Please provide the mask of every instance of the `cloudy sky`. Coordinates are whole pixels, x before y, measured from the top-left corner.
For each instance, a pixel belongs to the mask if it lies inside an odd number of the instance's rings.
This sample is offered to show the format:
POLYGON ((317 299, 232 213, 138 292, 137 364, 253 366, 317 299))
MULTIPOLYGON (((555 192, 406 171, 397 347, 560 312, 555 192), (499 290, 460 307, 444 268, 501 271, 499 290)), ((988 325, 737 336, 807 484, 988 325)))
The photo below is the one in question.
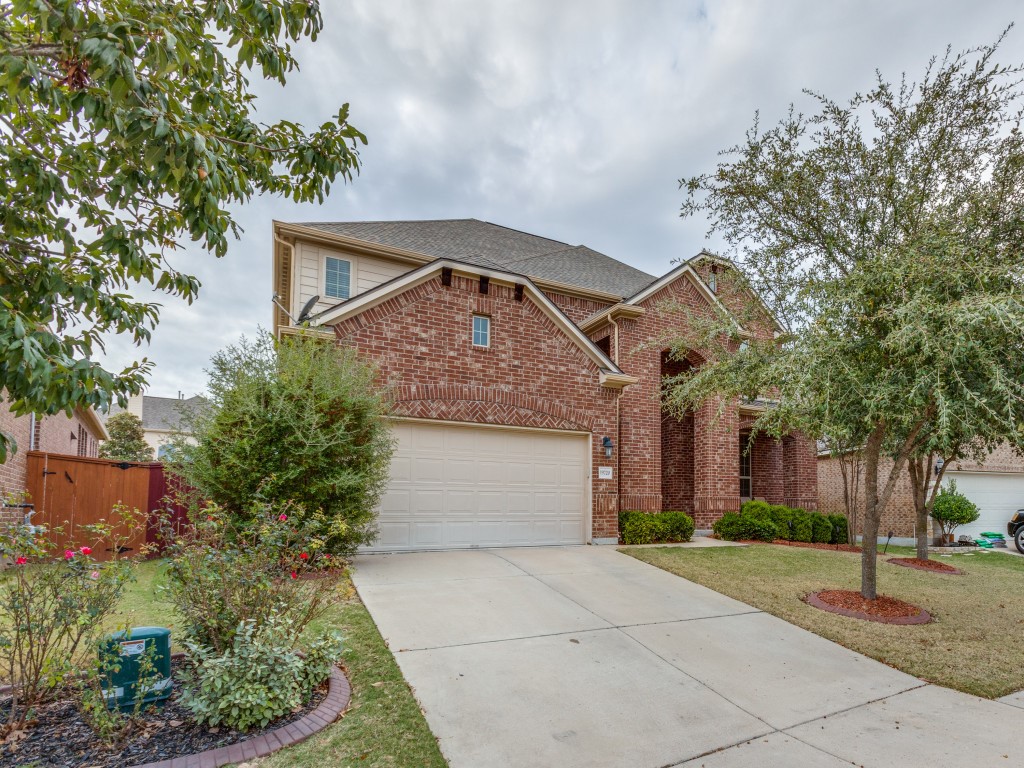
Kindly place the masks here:
MULTIPOLYGON (((148 349, 110 343, 108 362, 115 365, 144 355, 157 363, 148 394, 170 396, 204 390, 204 370, 213 352, 271 322, 271 221, 476 218, 595 249, 656 275, 705 246, 705 221, 680 220, 678 179, 712 169, 718 151, 740 141, 758 109, 765 123, 774 123, 791 103, 811 109, 804 87, 842 99, 871 86, 875 68, 891 78, 920 75, 931 55, 992 42, 1020 8, 1016 2, 748 0, 696 2, 645 0, 322 0, 325 29, 316 43, 303 42, 296 50, 301 68, 284 86, 256 83, 262 121, 286 118, 316 126, 349 101, 352 122, 368 136, 361 174, 350 186, 337 186, 322 207, 260 197, 235 210, 244 235, 220 261, 196 250, 178 256, 174 265, 198 275, 204 288, 193 306, 165 299, 161 322, 148 349)), ((1012 31, 999 59, 1007 63, 1024 62, 1024 27, 1012 31)))

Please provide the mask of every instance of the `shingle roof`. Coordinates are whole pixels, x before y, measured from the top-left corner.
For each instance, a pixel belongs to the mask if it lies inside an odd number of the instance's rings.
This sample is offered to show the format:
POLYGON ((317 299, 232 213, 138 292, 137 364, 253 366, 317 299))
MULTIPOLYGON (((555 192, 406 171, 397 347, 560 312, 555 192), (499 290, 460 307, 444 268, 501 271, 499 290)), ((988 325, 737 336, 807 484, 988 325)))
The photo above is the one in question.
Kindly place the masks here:
MULTIPOLYGON (((210 404, 204 397, 197 395, 187 399, 169 397, 143 396, 142 421, 144 429, 177 431, 181 428, 184 415, 206 407, 210 404)), ((115 404, 111 406, 106 418, 124 410, 115 404)))
POLYGON ((637 269, 584 246, 575 246, 475 219, 453 220, 361 222, 305 222, 303 226, 379 244, 413 251, 437 258, 448 258, 501 269, 535 278, 551 280, 587 289, 623 296, 632 295, 656 279, 637 269))

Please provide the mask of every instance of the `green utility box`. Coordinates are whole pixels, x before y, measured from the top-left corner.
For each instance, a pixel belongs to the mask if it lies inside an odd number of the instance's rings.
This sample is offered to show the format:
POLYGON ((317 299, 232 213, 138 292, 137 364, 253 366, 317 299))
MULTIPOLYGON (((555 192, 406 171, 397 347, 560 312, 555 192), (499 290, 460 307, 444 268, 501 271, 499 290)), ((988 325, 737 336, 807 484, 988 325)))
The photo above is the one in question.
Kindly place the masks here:
POLYGON ((137 698, 141 693, 143 704, 160 703, 167 699, 172 692, 170 641, 170 630, 162 627, 139 627, 109 635, 100 647, 101 659, 108 672, 104 681, 104 690, 108 708, 129 709, 135 706, 137 698))

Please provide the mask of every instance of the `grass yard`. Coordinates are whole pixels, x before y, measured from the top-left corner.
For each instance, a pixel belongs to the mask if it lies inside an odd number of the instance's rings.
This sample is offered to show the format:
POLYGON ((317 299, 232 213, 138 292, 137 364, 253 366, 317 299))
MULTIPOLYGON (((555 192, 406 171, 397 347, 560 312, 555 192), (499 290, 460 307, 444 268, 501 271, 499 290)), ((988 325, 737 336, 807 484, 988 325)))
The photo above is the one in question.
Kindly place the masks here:
MULTIPOLYGON (((806 593, 823 589, 860 589, 860 555, 772 545, 753 545, 743 548, 650 548, 622 550, 627 554, 746 603, 924 680, 987 698, 999 697, 1024 688, 1020 644, 1024 628, 1024 558, 999 553, 958 555, 936 559, 967 571, 965 576, 940 575, 878 562, 879 593, 921 606, 934 616, 930 624, 915 626, 886 625, 826 613, 801 602, 806 593)), ((889 547, 890 554, 913 557, 912 549, 889 547)))
MULTIPOLYGON (((353 689, 353 697, 348 711, 339 721, 300 744, 286 749, 259 761, 261 768, 300 768, 326 766, 371 768, 432 767, 443 768, 446 763, 412 693, 365 607, 354 593, 342 599, 318 624, 339 629, 346 639, 343 660, 353 689)), ((158 589, 164 569, 163 562, 153 561, 141 565, 138 579, 126 594, 116 624, 170 626, 174 637, 175 624, 172 607, 162 600, 158 589)))

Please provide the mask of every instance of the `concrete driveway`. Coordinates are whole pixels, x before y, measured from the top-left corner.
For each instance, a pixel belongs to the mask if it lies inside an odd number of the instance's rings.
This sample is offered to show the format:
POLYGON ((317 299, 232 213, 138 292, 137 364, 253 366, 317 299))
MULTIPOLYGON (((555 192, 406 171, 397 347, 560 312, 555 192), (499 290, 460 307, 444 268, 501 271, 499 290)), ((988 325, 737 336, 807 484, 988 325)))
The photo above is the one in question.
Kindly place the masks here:
POLYGON ((356 561, 355 585, 416 694, 451 768, 617 766, 660 768, 667 766, 880 766, 1007 766, 1019 763, 1024 713, 1019 701, 992 702, 931 686, 753 608, 605 547, 564 547, 360 556, 356 561))

